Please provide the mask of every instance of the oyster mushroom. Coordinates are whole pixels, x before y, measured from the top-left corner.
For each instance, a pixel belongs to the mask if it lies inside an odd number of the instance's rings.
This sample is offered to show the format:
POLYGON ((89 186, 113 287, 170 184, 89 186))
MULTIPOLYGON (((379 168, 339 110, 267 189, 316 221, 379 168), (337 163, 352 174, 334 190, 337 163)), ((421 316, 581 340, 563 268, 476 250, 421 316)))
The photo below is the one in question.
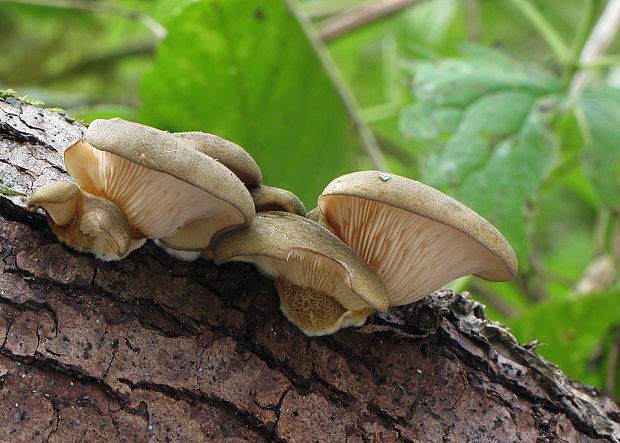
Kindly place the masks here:
POLYGON ((212 134, 196 131, 171 134, 198 151, 211 157, 217 160, 233 172, 246 186, 250 187, 259 186, 262 182, 262 174, 258 165, 247 151, 240 146, 232 142, 212 134))
POLYGON ((49 183, 35 191, 29 199, 27 206, 29 210, 34 211, 40 207, 46 213, 49 226, 60 241, 80 251, 92 253, 99 258, 105 260, 118 260, 143 244, 146 240, 132 239, 129 225, 123 213, 114 203, 83 191, 75 184, 65 181, 58 181, 49 183))
POLYGON ((391 306, 403 305, 418 300, 456 278, 473 274, 490 281, 506 281, 513 278, 518 268, 517 259, 511 246, 498 230, 474 211, 438 190, 417 181, 377 171, 363 171, 342 176, 332 181, 318 198, 318 210, 312 210, 309 216, 325 226, 354 250, 371 265, 383 279, 389 294, 391 306))
POLYGON ((247 186, 254 201, 256 212, 273 211, 285 211, 305 216, 306 210, 299 198, 289 191, 275 187, 262 185, 262 174, 258 165, 247 151, 236 144, 212 134, 195 131, 191 132, 173 133, 173 135, 195 149, 217 160, 227 167, 247 186))
POLYGON ((275 211, 282 211, 302 216, 306 216, 306 210, 303 204, 297 196, 291 192, 287 190, 275 187, 261 185, 250 189, 250 193, 253 199, 255 206, 256 212, 275 211))
POLYGON ((214 263, 219 264, 230 261, 239 261, 253 263, 274 279, 280 296, 281 309, 285 316, 309 336, 329 334, 348 326, 360 326, 373 311, 378 310, 384 311, 389 307, 385 286, 374 270, 351 249, 316 223, 304 217, 284 212, 263 212, 257 214, 249 227, 222 235, 214 245, 214 263))
POLYGON ((65 162, 68 171, 81 188, 94 195, 109 200, 118 206, 125 215, 134 238, 146 238, 159 239, 172 249, 199 251, 208 247, 213 238, 228 230, 248 225, 254 214, 254 204, 245 186, 230 170, 212 158, 193 149, 171 134, 143 125, 116 118, 109 120, 94 120, 86 131, 85 141, 79 141, 64 152, 65 162))

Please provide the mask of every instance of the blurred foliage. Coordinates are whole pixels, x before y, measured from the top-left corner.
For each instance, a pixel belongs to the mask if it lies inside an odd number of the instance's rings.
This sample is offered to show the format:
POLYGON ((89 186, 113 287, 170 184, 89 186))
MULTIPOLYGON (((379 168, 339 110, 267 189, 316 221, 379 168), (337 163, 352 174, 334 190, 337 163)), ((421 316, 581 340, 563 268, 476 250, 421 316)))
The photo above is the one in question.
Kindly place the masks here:
POLYGON ((249 8, 248 2, 195 2, 169 22, 169 34, 160 46, 154 68, 144 77, 140 90, 144 99, 136 114, 141 122, 174 132, 193 130, 202 128, 238 143, 251 153, 262 169, 266 184, 287 188, 298 195, 306 205, 313 205, 318 191, 332 178, 348 171, 353 153, 360 150, 360 143, 351 127, 350 119, 334 85, 301 27, 284 2, 268 0, 254 0, 249 8))
POLYGON ((246 147, 262 167, 266 183, 288 188, 300 195, 310 210, 322 189, 333 177, 350 170, 377 167, 369 157, 369 141, 357 130, 360 123, 371 129, 391 171, 427 182, 460 199, 497 225, 515 247, 522 267, 515 281, 501 285, 466 278, 456 283, 487 304, 489 316, 509 324, 522 343, 537 339, 547 345, 536 349, 571 375, 620 396, 619 363, 612 361, 620 346, 620 291, 617 272, 620 255, 620 91, 618 85, 620 39, 614 38, 604 54, 587 65, 580 65, 579 56, 608 2, 601 0, 508 0, 496 3, 473 0, 420 1, 378 20, 364 23, 323 44, 319 33, 342 15, 351 17, 360 2, 349 0, 212 0, 0 1, 0 26, 6 37, 0 41, 0 89, 9 88, 88 121, 100 117, 120 116, 173 131, 202 130, 222 135, 246 147), (583 71, 590 76, 585 89, 574 91, 575 80, 583 71))

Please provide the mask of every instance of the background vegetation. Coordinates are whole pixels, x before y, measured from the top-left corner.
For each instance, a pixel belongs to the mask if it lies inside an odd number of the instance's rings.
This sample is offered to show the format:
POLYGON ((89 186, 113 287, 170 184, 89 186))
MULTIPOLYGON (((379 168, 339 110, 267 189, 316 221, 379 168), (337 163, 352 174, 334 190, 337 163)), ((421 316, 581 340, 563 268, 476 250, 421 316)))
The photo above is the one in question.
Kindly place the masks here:
POLYGON ((620 296, 617 271, 620 254, 620 107, 618 39, 614 39, 620 15, 618 1, 586 0, 424 0, 327 1, 243 0, 83 0, 0 0, 0 88, 11 89, 90 122, 93 118, 119 116, 171 131, 202 130, 228 138, 247 148, 262 167, 266 183, 287 188, 298 194, 310 210, 324 186, 334 177, 356 169, 379 168, 426 182, 461 200, 495 224, 512 243, 520 260, 520 274, 513 283, 499 284, 468 278, 453 283, 456 290, 468 290, 487 305, 490 317, 508 324, 523 344, 537 339, 546 344, 537 350, 580 381, 601 387, 606 393, 620 396, 620 296))

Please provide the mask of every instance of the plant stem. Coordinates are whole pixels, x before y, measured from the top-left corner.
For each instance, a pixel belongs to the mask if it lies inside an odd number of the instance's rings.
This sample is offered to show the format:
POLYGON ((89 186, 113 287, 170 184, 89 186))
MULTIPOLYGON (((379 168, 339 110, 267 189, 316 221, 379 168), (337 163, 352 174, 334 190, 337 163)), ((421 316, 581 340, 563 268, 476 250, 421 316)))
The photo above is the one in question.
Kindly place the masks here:
MULTIPOLYGON (((620 0, 610 0, 604 10, 587 40, 581 52, 579 60, 582 63, 587 63, 595 59, 606 51, 617 31, 620 24, 620 0)), ((588 82, 589 73, 579 69, 572 77, 569 88, 569 98, 573 101, 578 98, 588 82)))
POLYGON ((34 5, 45 7, 90 11, 93 12, 101 12, 121 16, 134 20, 142 24, 146 27, 159 39, 163 39, 167 33, 166 29, 151 17, 141 12, 125 8, 109 3, 87 0, 0 0, 0 2, 34 5))
POLYGON ((582 16, 583 17, 579 25, 567 67, 563 75, 565 84, 569 85, 575 73, 579 66, 579 58, 587 39, 594 20, 595 6, 596 4, 594 0, 586 0, 585 10, 582 16))
POLYGON ((577 67, 580 69, 594 69, 610 67, 620 65, 620 55, 609 55, 605 56, 600 56, 589 62, 578 62, 577 67))
POLYGON ((553 50, 558 59, 563 63, 567 62, 569 53, 568 48, 552 25, 528 0, 511 0, 513 4, 528 20, 537 30, 553 50))
POLYGON ((615 385, 617 374, 617 368, 618 360, 620 356, 620 334, 619 332, 616 338, 613 343, 608 355, 608 360, 606 369, 605 386, 605 395, 606 395, 614 399, 615 395, 615 385))
POLYGON ((347 10, 359 5, 359 0, 334 1, 332 0, 318 0, 320 1, 304 2, 299 4, 299 6, 308 17, 312 20, 319 20, 347 10))
POLYGON ((401 9, 422 1, 424 0, 370 0, 362 4, 349 10, 343 12, 331 18, 324 23, 319 31, 320 38, 325 42, 330 41, 352 30, 360 27, 368 23, 394 13, 401 9))
POLYGON ((312 27, 308 17, 298 8, 293 0, 286 0, 287 5, 297 18, 319 60, 332 82, 344 105, 348 112, 353 124, 361 139, 365 150, 373 165, 377 170, 388 171, 387 163, 381 150, 372 132, 364 122, 360 114, 359 107, 351 91, 343 79, 337 66, 323 43, 312 27))
POLYGON ((594 245, 593 252, 595 257, 600 255, 606 250, 606 246, 608 237, 610 222, 610 211, 607 209, 600 209, 597 219, 594 235, 594 245))
POLYGON ((466 27, 467 31, 468 41, 473 42, 479 42, 481 36, 480 15, 480 11, 479 0, 465 0, 464 4, 466 19, 466 27))

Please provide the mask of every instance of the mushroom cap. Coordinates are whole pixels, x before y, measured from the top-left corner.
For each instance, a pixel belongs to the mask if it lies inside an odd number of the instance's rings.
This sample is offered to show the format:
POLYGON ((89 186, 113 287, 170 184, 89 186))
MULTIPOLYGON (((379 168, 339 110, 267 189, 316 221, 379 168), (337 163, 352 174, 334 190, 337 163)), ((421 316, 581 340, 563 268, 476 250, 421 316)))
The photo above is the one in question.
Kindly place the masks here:
POLYGON ((225 234, 214 245, 214 263, 219 264, 229 261, 241 261, 253 263, 276 281, 285 315, 308 335, 319 335, 333 332, 341 327, 362 323, 373 310, 386 310, 388 306, 387 292, 383 283, 374 270, 351 249, 316 223, 301 216, 284 212, 263 212, 257 214, 249 227, 225 234))
POLYGON ((65 151, 65 162, 67 169, 76 182, 86 191, 114 202, 126 216, 134 237, 149 238, 167 238, 189 223, 201 221, 203 229, 192 239, 192 248, 199 249, 208 246, 213 237, 231 227, 247 225, 254 215, 254 205, 249 193, 241 181, 224 165, 188 146, 178 138, 166 132, 135 123, 116 118, 109 120, 94 120, 86 131, 86 141, 79 141, 65 151))
POLYGON ((92 253, 102 260, 114 260, 122 258, 144 243, 144 240, 132 239, 128 223, 121 210, 111 202, 107 200, 82 191, 75 184, 63 181, 49 183, 35 191, 28 202, 28 209, 33 211, 40 207, 45 211, 48 217, 48 223, 53 231, 62 242, 78 250, 92 253))
POLYGON ((171 134, 178 138, 196 150, 217 160, 228 168, 247 186, 257 186, 261 184, 262 180, 262 174, 258 165, 248 152, 240 146, 232 142, 212 134, 196 131, 189 132, 173 133, 171 134))
POLYGON ((27 210, 34 211, 40 207, 45 211, 47 215, 53 219, 54 223, 61 226, 67 224, 74 217, 77 210, 77 206, 81 199, 82 193, 78 186, 73 183, 66 181, 53 181, 35 190, 27 202, 27 210))
POLYGON ((250 189, 250 193, 254 201, 256 212, 277 211, 282 211, 304 216, 306 215, 306 210, 303 204, 297 196, 288 190, 270 186, 260 185, 250 189))
POLYGON ((474 211, 438 190, 417 181, 378 171, 363 171, 342 176, 332 181, 325 189, 317 201, 320 211, 319 223, 326 223, 331 226, 335 234, 362 256, 382 277, 390 294, 391 306, 409 303, 421 298, 455 278, 473 273, 484 279, 495 281, 506 281, 513 278, 518 268, 517 259, 511 246, 498 230, 474 211))

